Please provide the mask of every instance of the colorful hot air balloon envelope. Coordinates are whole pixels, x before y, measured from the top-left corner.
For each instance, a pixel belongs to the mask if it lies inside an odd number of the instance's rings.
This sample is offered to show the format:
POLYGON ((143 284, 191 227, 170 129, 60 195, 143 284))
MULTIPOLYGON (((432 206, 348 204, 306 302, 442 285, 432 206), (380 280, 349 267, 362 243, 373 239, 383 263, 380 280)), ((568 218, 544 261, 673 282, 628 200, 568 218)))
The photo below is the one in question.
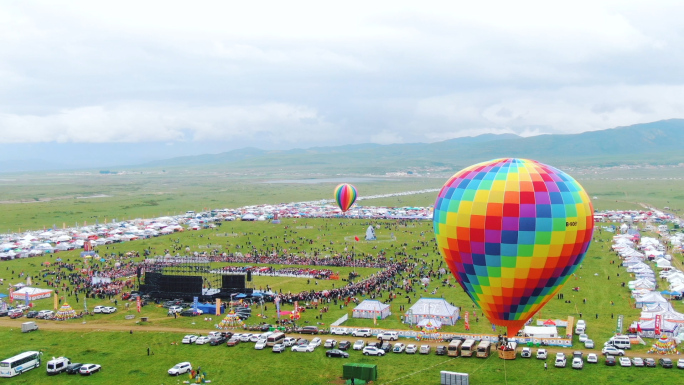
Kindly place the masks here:
POLYGON ((346 212, 354 203, 357 198, 357 190, 353 185, 349 184, 340 184, 335 188, 334 193, 335 199, 338 205, 342 212, 346 212))
POLYGON ((471 166, 453 175, 442 188, 435 203, 433 221, 437 244, 450 269, 462 287, 493 324, 507 327, 507 335, 512 336, 558 292, 583 259, 593 234, 593 207, 587 194, 577 181, 560 170, 531 160, 521 159, 497 159, 471 166))

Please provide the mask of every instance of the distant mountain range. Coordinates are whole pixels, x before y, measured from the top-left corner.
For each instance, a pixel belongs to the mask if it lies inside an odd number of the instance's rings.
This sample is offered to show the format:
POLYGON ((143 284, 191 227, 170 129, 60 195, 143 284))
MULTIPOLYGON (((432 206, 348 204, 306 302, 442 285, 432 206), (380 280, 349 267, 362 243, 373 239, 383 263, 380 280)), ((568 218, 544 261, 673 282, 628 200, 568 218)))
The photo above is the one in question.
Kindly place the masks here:
POLYGON ((496 135, 492 134, 459 138, 433 143, 399 144, 383 145, 369 144, 273 151, 248 148, 221 153, 175 158, 147 163, 140 166, 147 168, 209 167, 222 166, 237 170, 291 170, 328 173, 343 172, 378 172, 415 168, 436 167, 461 168, 474 163, 495 158, 508 157, 529 158, 559 166, 586 165, 612 165, 628 163, 670 164, 684 162, 682 147, 684 140, 684 119, 674 119, 570 135, 542 135, 524 138, 513 134, 496 135))
POLYGON ((202 169, 231 172, 286 173, 319 173, 323 174, 356 173, 380 173, 434 168, 458 169, 474 163, 495 158, 510 157, 530 158, 557 166, 611 165, 636 163, 673 164, 684 162, 682 147, 684 140, 684 118, 568 135, 542 135, 524 138, 513 134, 487 134, 474 137, 464 137, 432 143, 394 144, 389 145, 365 144, 285 150, 264 150, 252 147, 215 154, 174 157, 163 159, 161 154, 172 154, 173 148, 151 150, 155 144, 116 144, 116 156, 108 155, 97 145, 81 146, 71 144, 62 149, 82 156, 72 160, 58 156, 58 148, 47 145, 31 145, 31 159, 0 160, 0 172, 18 172, 46 170, 107 168, 124 169, 202 169), (139 154, 137 158, 117 154, 139 154))

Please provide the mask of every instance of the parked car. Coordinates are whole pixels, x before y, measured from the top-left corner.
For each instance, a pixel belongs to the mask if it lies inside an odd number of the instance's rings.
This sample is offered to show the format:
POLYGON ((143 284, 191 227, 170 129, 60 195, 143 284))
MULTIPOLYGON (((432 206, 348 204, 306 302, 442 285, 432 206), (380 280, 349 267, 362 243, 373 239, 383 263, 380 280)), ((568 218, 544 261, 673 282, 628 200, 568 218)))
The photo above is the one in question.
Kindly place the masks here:
POLYGON ((598 358, 597 354, 593 353, 589 353, 587 357, 587 363, 598 363, 598 358))
POLYGON ((319 334, 319 330, 317 326, 306 326, 302 328, 297 331, 302 334, 319 334))
POLYGON ((392 345, 388 342, 383 342, 379 348, 386 352, 387 353, 391 351, 392 349, 392 345))
POLYGON ((417 345, 413 344, 410 344, 406 346, 405 351, 408 354, 414 354, 416 353, 418 349, 417 345))
POLYGON ((584 361, 581 359, 583 358, 575 357, 574 357, 572 361, 572 368, 580 370, 583 369, 584 361))
POLYGON ((624 350, 615 348, 616 347, 610 346, 605 346, 602 350, 602 354, 607 355, 620 356, 624 356, 624 350))
POLYGON ((294 345, 296 343, 297 339, 292 337, 287 337, 283 340, 282 344, 286 347, 289 347, 294 345))
POLYGON ((22 311, 18 309, 10 309, 8 313, 9 318, 15 319, 18 318, 23 317, 23 311, 22 311))
POLYGON ((352 332, 352 336, 357 337, 371 337, 372 335, 372 333, 370 329, 358 329, 352 332))
POLYGON ((181 312, 180 313, 181 316, 188 317, 192 317, 197 316, 202 314, 202 311, 198 309, 199 310, 195 311, 192 309, 188 309, 181 312))
POLYGON ((338 348, 340 350, 348 350, 351 345, 352 344, 348 341, 344 340, 339 343, 338 348))
POLYGON ((243 342, 249 342, 252 336, 252 334, 250 333, 240 334, 240 341, 243 342))
POLYGON ((43 319, 50 319, 54 318, 54 311, 50 310, 41 310, 36 317, 36 318, 43 319))
POLYGON ((521 356, 523 358, 531 358, 532 354, 532 349, 529 347, 524 347, 523 349, 522 347, 521 356))
POLYGON ((381 340, 397 341, 399 336, 398 332, 392 331, 384 331, 386 332, 379 333, 377 336, 378 339, 381 340))
POLYGON ((429 354, 431 350, 431 346, 429 345, 421 345, 419 350, 419 354, 429 354))
POLYGON ((313 352, 315 348, 314 346, 310 345, 293 345, 291 349, 292 352, 313 352))
POLYGON ((197 341, 198 336, 194 335, 187 335, 182 339, 182 343, 185 344, 190 344, 195 343, 196 339, 197 341))
POLYGON ((309 345, 309 340, 302 338, 301 338, 294 344, 296 345, 305 346, 309 345))
POLYGON ((579 342, 582 343, 583 343, 589 339, 588 335, 586 334, 580 334, 579 337, 579 342))
POLYGON ((218 336, 214 336, 210 337, 210 342, 209 342, 211 346, 217 346, 227 342, 228 338, 228 337, 224 335, 220 335, 218 336))
POLYGON ((107 306, 102 309, 102 313, 106 314, 110 314, 116 312, 118 308, 114 307, 107 306))
POLYGON ((608 366, 615 366, 616 364, 616 360, 614 356, 608 355, 605 358, 605 365, 608 366))
POLYGON ((192 369, 192 365, 188 362, 182 362, 175 365, 175 366, 168 370, 168 374, 171 375, 178 376, 178 375, 190 372, 192 369))
POLYGON ((354 343, 353 348, 353 350, 362 350, 366 345, 365 341, 363 340, 358 340, 354 343))
POLYGON ((342 351, 338 349, 334 349, 326 351, 326 356, 329 357, 349 358, 349 354, 346 352, 342 351))
POLYGON ((395 353, 402 353, 405 349, 405 344, 401 343, 395 343, 392 351, 395 353))
POLYGON ((263 339, 258 341, 257 341, 254 348, 257 350, 262 350, 267 346, 266 344, 267 340, 263 339))
POLYGON ((30 311, 26 313, 26 317, 29 318, 34 318, 38 315, 38 311, 30 311))
POLYGON ((251 334, 249 338, 249 342, 253 342, 256 343, 260 338, 261 340, 261 334, 257 333, 255 334, 251 334))
POLYGON ((658 361, 659 365, 663 368, 673 368, 673 364, 671 359, 667 358, 660 358, 658 361))
POLYGON ((628 357, 620 357, 618 361, 619 361, 620 366, 625 367, 630 367, 632 366, 631 361, 628 357))
POLYGON ((584 343, 586 349, 593 349, 595 346, 594 341, 590 339, 587 339, 584 343))
POLYGON ((362 353, 367 356, 369 355, 380 356, 384 356, 385 352, 382 350, 378 348, 369 346, 367 346, 363 349, 362 353))
POLYGON ((93 309, 93 313, 102 313, 104 308, 106 307, 104 306, 95 306, 93 309))
POLYGON ((79 368, 79 373, 82 375, 90 375, 101 370, 101 366, 97 364, 85 364, 79 368))
POLYGON ((335 328, 331 328, 330 334, 335 335, 346 335, 350 334, 350 329, 342 327, 333 327, 335 328))
POLYGON ((646 368, 647 367, 651 367, 654 368, 657 366, 656 363, 655 359, 651 358, 647 358, 644 360, 646 368))
POLYGON ((546 349, 541 348, 537 350, 536 358, 539 359, 543 359, 543 360, 547 359, 547 354, 548 354, 546 349))
POLYGON ((317 347, 320 346, 322 342, 321 338, 317 337, 313 339, 312 339, 310 343, 308 344, 315 346, 313 347, 317 347))
POLYGON ((680 369, 684 369, 684 359, 680 359, 682 358, 678 359, 677 364, 677 368, 680 369))
POLYGON ((80 370, 80 368, 84 365, 81 363, 71 363, 71 364, 67 366, 66 371, 67 374, 78 374, 80 370))
POLYGON ((226 345, 230 347, 231 346, 235 346, 240 343, 240 338, 234 336, 226 342, 226 345))
POLYGON ((337 341, 333 339, 327 339, 324 344, 324 347, 329 349, 333 349, 337 345, 337 341))
POLYGON ((209 343, 210 341, 209 337, 205 336, 200 336, 195 340, 195 344, 197 345, 201 345, 209 343))
POLYGON ((642 358, 638 357, 634 357, 633 359, 632 357, 632 365, 636 367, 644 367, 644 361, 642 358))
POLYGON ((272 352, 275 353, 281 353, 285 351, 286 350, 286 346, 282 344, 275 344, 272 348, 272 352))
POLYGON ((555 367, 562 368, 566 367, 566 358, 564 354, 562 353, 558 353, 556 356, 555 362, 554 365, 555 367))
POLYGON ((436 347, 435 354, 438 355, 446 355, 447 353, 447 347, 443 345, 440 345, 436 347))
POLYGON ((172 306, 171 305, 168 309, 168 314, 182 313, 180 312, 182 312, 184 308, 180 306, 176 305, 172 306))

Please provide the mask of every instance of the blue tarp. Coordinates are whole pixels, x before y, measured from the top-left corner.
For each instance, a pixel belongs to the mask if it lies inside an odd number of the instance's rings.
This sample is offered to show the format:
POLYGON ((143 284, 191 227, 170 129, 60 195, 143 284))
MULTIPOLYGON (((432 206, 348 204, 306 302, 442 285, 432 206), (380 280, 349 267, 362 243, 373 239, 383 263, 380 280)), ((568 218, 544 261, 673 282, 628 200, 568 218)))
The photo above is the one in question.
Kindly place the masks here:
MULTIPOLYGON (((198 310, 200 310, 205 314, 215 314, 216 306, 216 304, 201 304, 201 303, 197 305, 198 310)), ((221 309, 220 313, 223 314, 225 311, 225 307, 221 305, 220 311, 221 309)))

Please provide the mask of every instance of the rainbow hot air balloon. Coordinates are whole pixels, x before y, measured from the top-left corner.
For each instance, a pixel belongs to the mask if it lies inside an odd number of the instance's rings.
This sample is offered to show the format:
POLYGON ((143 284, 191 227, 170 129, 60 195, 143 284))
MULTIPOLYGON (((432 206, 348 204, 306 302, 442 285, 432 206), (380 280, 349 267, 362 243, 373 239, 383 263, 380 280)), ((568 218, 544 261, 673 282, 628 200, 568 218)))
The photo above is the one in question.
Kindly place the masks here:
POLYGON ((453 175, 442 188, 435 203, 433 221, 438 247, 458 282, 493 324, 507 327, 507 335, 512 336, 558 292, 583 259, 593 234, 593 207, 587 194, 577 181, 560 170, 531 160, 521 159, 498 159, 471 166, 453 175))
POLYGON ((334 193, 335 199, 338 205, 342 212, 346 212, 354 203, 357 197, 357 193, 356 189, 353 185, 344 183, 339 185, 335 188, 334 193))

